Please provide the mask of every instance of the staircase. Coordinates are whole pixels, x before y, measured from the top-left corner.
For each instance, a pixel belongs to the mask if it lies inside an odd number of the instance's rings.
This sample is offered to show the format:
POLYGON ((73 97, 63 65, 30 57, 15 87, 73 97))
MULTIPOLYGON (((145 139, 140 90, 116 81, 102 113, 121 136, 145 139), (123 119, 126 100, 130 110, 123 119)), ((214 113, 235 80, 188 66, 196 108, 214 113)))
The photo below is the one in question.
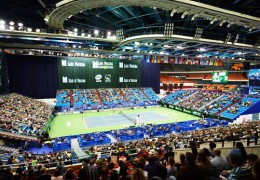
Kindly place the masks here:
POLYGON ((232 103, 228 106, 217 113, 213 115, 217 116, 226 110, 230 107, 237 103, 238 102, 240 102, 242 100, 241 96, 239 99, 232 103))
POLYGON ((98 89, 95 89, 97 95, 100 102, 99 104, 101 105, 102 104, 102 100, 99 92, 98 89))
POLYGON ((141 88, 140 90, 143 94, 149 101, 150 103, 151 101, 151 100, 141 88))
POLYGON ((123 90, 120 90, 120 94, 123 98, 125 101, 125 102, 129 102, 126 98, 123 92, 121 91, 123 90))
POLYGON ((71 146, 72 150, 73 150, 79 159, 84 159, 90 156, 86 154, 79 145, 78 139, 77 138, 73 138, 72 140, 71 138, 71 146))

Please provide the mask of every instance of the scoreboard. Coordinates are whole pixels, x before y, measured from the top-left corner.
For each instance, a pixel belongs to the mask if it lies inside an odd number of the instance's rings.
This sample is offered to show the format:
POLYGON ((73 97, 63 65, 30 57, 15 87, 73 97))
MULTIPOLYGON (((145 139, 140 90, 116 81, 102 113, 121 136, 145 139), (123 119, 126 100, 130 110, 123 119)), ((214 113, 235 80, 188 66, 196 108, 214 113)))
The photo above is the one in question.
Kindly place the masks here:
POLYGON ((223 71, 219 72, 212 72, 212 82, 215 83, 228 83, 228 71, 223 71))

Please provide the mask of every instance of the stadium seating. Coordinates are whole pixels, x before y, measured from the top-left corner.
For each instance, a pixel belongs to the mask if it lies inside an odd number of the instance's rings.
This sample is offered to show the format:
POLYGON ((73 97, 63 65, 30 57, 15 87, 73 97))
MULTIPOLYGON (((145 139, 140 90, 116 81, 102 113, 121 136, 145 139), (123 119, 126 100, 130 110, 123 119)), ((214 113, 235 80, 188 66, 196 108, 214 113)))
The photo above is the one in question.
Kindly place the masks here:
POLYGON ((57 91, 56 100, 56 106, 61 107, 70 107, 70 100, 69 91, 67 90, 59 90, 57 91))
POLYGON ((0 128, 3 130, 8 131, 15 134, 23 134, 33 136, 37 136, 41 134, 46 122, 47 122, 50 117, 54 107, 46 105, 46 104, 28 97, 24 96, 14 93, 10 94, 7 94, 0 97, 5 101, 1 106, 0 117, 1 117, 0 122, 0 128))
POLYGON ((154 91, 150 88, 143 88, 144 93, 145 93, 152 102, 152 103, 156 103, 157 101, 158 99, 159 101, 159 98, 154 91))
POLYGON ((97 109, 108 109, 122 107, 146 106, 148 105, 152 106, 157 105, 158 96, 155 93, 151 88, 125 88, 119 89, 113 88, 115 89, 84 89, 78 90, 80 89, 70 90, 61 90, 57 92, 56 102, 56 107, 60 107, 60 111, 63 112, 69 111, 70 107, 70 103, 73 102, 74 111, 94 110, 97 109), (69 96, 71 90, 73 92, 72 97, 69 96))
POLYGON ((219 115, 224 118, 233 119, 235 118, 247 110, 252 106, 258 102, 260 101, 258 98, 251 98, 245 97, 239 102, 238 102, 231 106, 226 110, 219 115))

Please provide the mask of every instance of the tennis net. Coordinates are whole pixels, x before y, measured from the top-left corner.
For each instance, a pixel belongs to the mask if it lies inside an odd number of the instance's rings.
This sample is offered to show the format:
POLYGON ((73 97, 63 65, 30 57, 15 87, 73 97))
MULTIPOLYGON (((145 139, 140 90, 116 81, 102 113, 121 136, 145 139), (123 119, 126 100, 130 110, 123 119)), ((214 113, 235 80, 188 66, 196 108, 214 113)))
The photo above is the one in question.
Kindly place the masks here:
POLYGON ((119 114, 120 114, 135 124, 136 122, 137 121, 133 118, 129 116, 122 112, 124 111, 120 110, 119 114))

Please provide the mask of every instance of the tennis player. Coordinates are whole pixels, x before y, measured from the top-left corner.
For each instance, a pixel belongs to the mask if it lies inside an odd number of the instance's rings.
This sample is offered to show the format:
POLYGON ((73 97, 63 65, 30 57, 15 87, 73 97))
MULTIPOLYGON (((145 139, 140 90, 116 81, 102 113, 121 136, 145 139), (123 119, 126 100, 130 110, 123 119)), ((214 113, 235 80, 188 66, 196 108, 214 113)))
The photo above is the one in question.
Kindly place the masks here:
POLYGON ((136 119, 136 126, 141 126, 141 118, 139 114, 138 115, 136 119))

